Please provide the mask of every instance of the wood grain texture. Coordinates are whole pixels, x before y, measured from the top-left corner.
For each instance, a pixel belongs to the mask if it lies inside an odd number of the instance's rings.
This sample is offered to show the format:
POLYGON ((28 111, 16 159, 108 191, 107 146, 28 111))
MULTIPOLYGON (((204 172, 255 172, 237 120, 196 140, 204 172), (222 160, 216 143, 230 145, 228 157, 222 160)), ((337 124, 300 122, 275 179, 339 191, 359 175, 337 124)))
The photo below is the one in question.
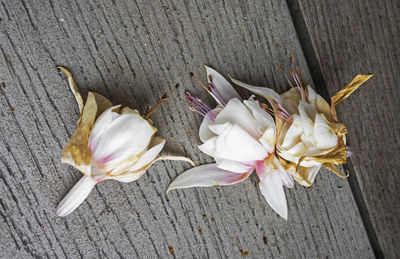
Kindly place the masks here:
MULTIPOLYGON (((289 221, 283 221, 267 205, 260 193, 255 177, 235 186, 214 188, 202 188, 172 191, 168 196, 164 193, 172 179, 189 167, 179 162, 158 162, 139 181, 126 184, 110 181, 99 184, 84 203, 71 215, 65 218, 55 218, 55 207, 79 178, 81 173, 60 162, 61 150, 75 129, 78 109, 65 77, 53 68, 60 64, 70 69, 84 97, 89 90, 101 93, 116 103, 138 108, 143 112, 147 105, 155 103, 162 94, 174 88, 177 83, 211 103, 211 99, 190 79, 189 72, 193 72, 205 81, 203 63, 250 83, 269 86, 281 91, 288 88, 284 78, 274 65, 286 62, 289 53, 293 53, 304 70, 307 81, 312 82, 286 3, 281 1, 149 1, 4 1, 0 1, 0 80, 5 84, 0 89, 1 122, 0 131, 0 224, 2 231, 0 242, 1 257, 68 257, 213 258, 239 258, 247 254, 253 258, 327 258, 370 258, 374 255, 348 182, 326 171, 321 171, 313 187, 307 189, 299 186, 286 191, 289 208, 289 221)), ((212 161, 198 151, 198 127, 202 119, 187 109, 187 104, 182 89, 175 92, 172 98, 156 112, 153 118, 161 136, 168 140, 164 152, 190 156, 198 165, 212 161)))
POLYGON ((400 2, 387 0, 383 1, 309 1, 297 0, 315 51, 315 55, 330 97, 351 80, 353 76, 359 73, 375 73, 375 77, 368 82, 349 98, 338 106, 339 117, 349 128, 348 142, 354 147, 355 154, 351 159, 366 207, 383 254, 388 258, 400 257, 400 247, 397 243, 400 237, 400 224, 399 187, 400 181, 398 176, 400 151, 400 125, 399 120, 400 108, 399 104, 400 92, 398 85, 400 78, 400 10, 400 2))

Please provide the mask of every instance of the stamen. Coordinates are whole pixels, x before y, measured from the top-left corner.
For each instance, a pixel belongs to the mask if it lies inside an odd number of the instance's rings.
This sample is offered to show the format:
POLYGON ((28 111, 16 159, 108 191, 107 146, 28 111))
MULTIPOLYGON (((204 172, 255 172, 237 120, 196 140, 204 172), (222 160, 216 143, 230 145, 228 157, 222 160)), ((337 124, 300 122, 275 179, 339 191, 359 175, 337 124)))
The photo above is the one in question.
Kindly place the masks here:
POLYGON ((151 110, 151 106, 147 107, 145 115, 145 117, 143 118, 147 119, 154 113, 155 113, 159 106, 168 100, 169 96, 169 94, 173 92, 176 89, 174 89, 170 91, 169 92, 164 94, 152 109, 151 110))
POLYGON ((212 110, 211 108, 210 108, 205 104, 198 98, 193 97, 188 91, 185 91, 185 95, 186 97, 193 106, 189 106, 189 108, 190 110, 198 113, 205 117, 207 117, 213 121, 215 120, 216 116, 216 115, 212 110))
POLYGON ((212 81, 212 77, 210 77, 211 80, 210 80, 211 82, 208 85, 208 88, 210 91, 212 93, 218 98, 219 102, 223 104, 224 107, 226 104, 226 103, 222 96, 212 81))
POLYGON ((192 73, 190 75, 210 94, 218 103, 219 104, 222 106, 224 106, 221 102, 219 98, 217 98, 211 90, 207 87, 192 73))
POLYGON ((292 88, 294 88, 294 87, 290 81, 286 73, 285 72, 285 71, 281 65, 279 64, 277 64, 277 66, 283 73, 287 81, 292 88))

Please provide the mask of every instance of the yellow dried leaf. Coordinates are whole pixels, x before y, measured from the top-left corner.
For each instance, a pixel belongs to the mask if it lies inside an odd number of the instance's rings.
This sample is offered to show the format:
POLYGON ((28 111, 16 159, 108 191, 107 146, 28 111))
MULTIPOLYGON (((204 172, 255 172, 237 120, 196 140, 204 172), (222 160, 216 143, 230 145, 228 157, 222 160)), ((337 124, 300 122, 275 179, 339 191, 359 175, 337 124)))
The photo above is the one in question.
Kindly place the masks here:
POLYGON ((349 175, 348 174, 346 175, 341 172, 334 164, 330 163, 326 163, 322 164, 322 166, 329 170, 333 172, 337 175, 342 178, 347 178, 349 175))
POLYGON ((365 74, 367 75, 362 74, 358 74, 352 81, 341 90, 337 93, 331 98, 331 112, 333 119, 337 122, 338 120, 335 108, 335 106, 341 102, 345 99, 361 86, 364 82, 371 78, 374 74, 365 74))

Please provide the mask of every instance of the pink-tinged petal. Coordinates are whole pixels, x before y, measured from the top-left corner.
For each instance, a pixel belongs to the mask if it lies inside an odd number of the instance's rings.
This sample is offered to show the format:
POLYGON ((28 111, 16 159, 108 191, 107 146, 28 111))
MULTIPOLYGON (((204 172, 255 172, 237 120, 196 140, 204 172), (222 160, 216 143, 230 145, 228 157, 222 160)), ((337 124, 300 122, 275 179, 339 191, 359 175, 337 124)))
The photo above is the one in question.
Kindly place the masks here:
POLYGON ((240 96, 228 81, 219 73, 215 70, 205 65, 207 75, 208 83, 212 82, 216 88, 225 103, 227 103, 230 99, 235 98, 239 98, 237 99, 242 100, 240 96), (211 82, 210 80, 210 76, 212 80, 211 82))
POLYGON ((221 169, 217 167, 217 164, 208 164, 206 165, 198 166, 193 168, 186 171, 180 175, 172 182, 168 188, 167 192, 174 189, 177 189, 193 187, 202 187, 217 186, 232 185, 243 181, 248 178, 251 172, 242 174, 236 173, 232 173, 221 169))
POLYGON ((234 123, 238 124, 250 134, 256 137, 261 137, 262 133, 258 131, 258 124, 256 120, 247 107, 238 99, 235 98, 230 100, 217 116, 215 120, 215 124, 234 123))
POLYGON ((118 109, 120 106, 119 104, 118 106, 114 106, 109 108, 105 111, 97 118, 93 127, 90 133, 89 144, 90 147, 92 151, 96 149, 99 143, 100 138, 103 133, 109 128, 114 120, 120 116, 120 114, 112 110, 118 109))
POLYGON ((279 94, 273 90, 269 88, 265 87, 255 86, 250 85, 230 77, 231 81, 235 84, 244 88, 252 92, 265 98, 269 101, 275 100, 276 102, 281 103, 282 103, 282 100, 279 94))
POLYGON ((221 135, 219 135, 216 141, 216 157, 229 160, 241 162, 262 160, 268 156, 268 153, 263 146, 263 145, 258 142, 258 140, 253 137, 237 124, 233 124, 230 128, 225 130, 221 135))
POLYGON ((256 172, 260 180, 264 178, 266 173, 265 166, 265 161, 257 161, 256 164, 256 168, 255 166, 256 172))
POLYGON ((254 166, 253 162, 248 164, 246 163, 242 163, 230 160, 223 160, 217 163, 217 165, 218 168, 225 170, 229 172, 238 173, 246 173, 253 170, 254 166))
POLYGON ((68 215, 74 211, 87 197, 96 184, 97 183, 92 177, 84 175, 75 185, 59 204, 57 208, 56 216, 63 217, 68 215))
POLYGON ((277 172, 272 172, 274 173, 269 173, 261 180, 259 184, 261 192, 269 205, 275 212, 286 220, 287 220, 288 212, 286 198, 280 174, 277 172))
POLYGON ((100 137, 98 145, 95 150, 92 150, 92 160, 96 162, 100 166, 107 164, 107 166, 112 168, 112 166, 134 155, 137 155, 146 150, 148 145, 156 130, 150 123, 139 115, 131 113, 121 115, 113 121, 111 125, 107 129, 100 137))

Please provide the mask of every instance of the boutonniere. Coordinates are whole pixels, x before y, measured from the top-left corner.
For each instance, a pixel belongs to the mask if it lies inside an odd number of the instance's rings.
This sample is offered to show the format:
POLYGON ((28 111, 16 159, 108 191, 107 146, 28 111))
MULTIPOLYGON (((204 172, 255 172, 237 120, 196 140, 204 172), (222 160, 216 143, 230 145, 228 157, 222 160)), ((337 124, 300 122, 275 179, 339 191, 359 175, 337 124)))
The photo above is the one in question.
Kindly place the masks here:
POLYGON ((154 162, 161 160, 182 160, 194 164, 188 157, 159 155, 165 144, 165 139, 155 136, 157 131, 149 118, 159 105, 168 99, 168 94, 164 95, 153 109, 148 109, 146 115, 141 116, 138 110, 133 110, 128 107, 121 108, 121 105, 114 106, 106 97, 94 92, 89 92, 85 104, 80 94, 69 71, 62 67, 57 67, 68 76, 69 84, 80 109, 80 117, 77 123, 77 129, 65 147, 62 154, 62 162, 70 164, 80 171, 84 175, 60 203, 57 209, 57 216, 65 216, 71 213, 84 201, 96 184, 108 179, 112 179, 124 182, 131 182, 139 179, 154 162))
POLYGON ((352 154, 352 148, 346 145, 346 139, 345 135, 348 131, 345 125, 339 122, 335 107, 357 89, 366 81, 371 78, 374 74, 359 74, 347 85, 332 97, 329 105, 327 101, 315 92, 312 87, 304 83, 302 77, 302 71, 297 69, 295 64, 294 57, 291 55, 291 67, 290 76, 284 75, 292 89, 280 95, 270 88, 252 86, 231 78, 234 83, 249 90, 254 93, 267 99, 270 103, 271 111, 275 118, 277 133, 276 152, 282 165, 295 179, 300 184, 304 186, 311 186, 320 168, 325 167, 339 176, 345 179, 348 175, 342 173, 336 166, 346 163, 346 158, 352 154))
POLYGON ((201 100, 192 96, 188 91, 185 95, 191 104, 190 109, 202 115, 204 119, 199 129, 199 138, 204 143, 198 147, 202 152, 214 158, 216 163, 199 166, 188 170, 176 178, 169 187, 167 191, 180 188, 216 186, 230 185, 245 181, 255 170, 258 176, 260 189, 268 204, 283 218, 287 219, 287 205, 283 186, 292 187, 294 183, 292 176, 284 169, 275 153, 275 147, 278 132, 273 117, 265 111, 262 104, 255 100, 253 96, 247 100, 243 100, 226 79, 215 70, 206 66, 208 82, 206 86, 200 83, 203 87, 215 100, 218 106, 211 108, 201 100))

